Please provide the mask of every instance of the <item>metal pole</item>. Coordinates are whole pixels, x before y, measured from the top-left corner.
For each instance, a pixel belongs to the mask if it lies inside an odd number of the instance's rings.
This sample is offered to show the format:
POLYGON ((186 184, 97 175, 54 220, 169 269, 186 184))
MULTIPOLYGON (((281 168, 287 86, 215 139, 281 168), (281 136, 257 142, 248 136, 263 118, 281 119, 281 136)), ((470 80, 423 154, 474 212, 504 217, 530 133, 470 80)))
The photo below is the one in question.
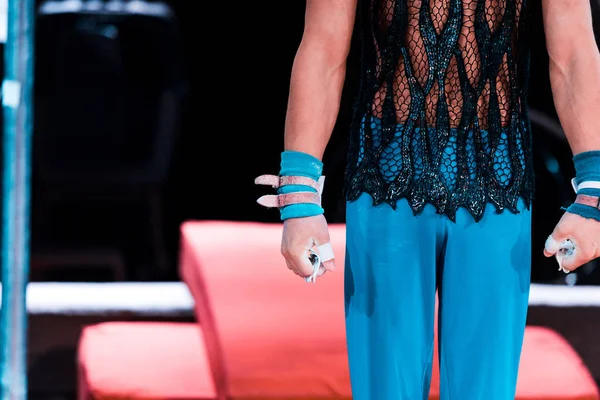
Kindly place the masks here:
POLYGON ((2 87, 2 101, 4 114, 2 214, 3 218, 2 235, 2 301, 0 333, 1 359, 1 390, 2 400, 27 400, 27 366, 26 351, 27 327, 26 290, 29 273, 29 253, 30 175, 33 113, 34 41, 34 0, 8 0, 7 39, 5 46, 5 75, 2 87))

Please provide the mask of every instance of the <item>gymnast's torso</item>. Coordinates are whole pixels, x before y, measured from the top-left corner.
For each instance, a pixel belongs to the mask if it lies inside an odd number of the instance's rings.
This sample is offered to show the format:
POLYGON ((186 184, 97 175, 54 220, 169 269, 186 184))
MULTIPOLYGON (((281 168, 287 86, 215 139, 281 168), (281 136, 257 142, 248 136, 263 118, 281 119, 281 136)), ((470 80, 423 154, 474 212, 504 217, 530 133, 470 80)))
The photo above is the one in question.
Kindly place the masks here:
POLYGON ((518 199, 524 199, 528 205, 533 195, 533 175, 529 121, 526 105, 529 68, 529 51, 526 0, 359 0, 359 26, 361 38, 362 80, 355 106, 346 178, 346 196, 351 202, 363 193, 371 194, 375 204, 387 203, 394 207, 399 199, 406 198, 416 214, 428 204, 435 206, 437 212, 453 219, 457 208, 465 207, 477 220, 481 219, 486 205, 491 202, 499 212, 506 210, 517 212, 518 199))

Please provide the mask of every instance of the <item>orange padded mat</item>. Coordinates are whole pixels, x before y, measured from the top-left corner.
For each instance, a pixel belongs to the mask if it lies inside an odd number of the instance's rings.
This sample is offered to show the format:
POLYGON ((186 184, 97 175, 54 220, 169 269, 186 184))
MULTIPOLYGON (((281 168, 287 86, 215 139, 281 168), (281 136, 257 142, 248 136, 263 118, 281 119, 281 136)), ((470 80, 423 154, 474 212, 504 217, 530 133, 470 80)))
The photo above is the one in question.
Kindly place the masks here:
MULTIPOLYGON (((343 267, 345 229, 344 225, 330 225, 330 232, 338 270, 319 279, 316 285, 307 284, 288 270, 280 253, 280 246, 282 225, 241 222, 187 222, 182 227, 181 275, 196 301, 196 314, 204 329, 208 352, 219 392, 227 393, 231 399, 351 399, 346 352, 344 324, 343 267)), ((599 400, 599 395, 594 382, 580 358, 561 336, 545 328, 528 327, 517 395, 518 400, 599 400)), ((430 399, 439 398, 439 373, 434 369, 430 399)))
POLYGON ((304 399, 351 398, 347 363, 344 324, 343 274, 342 270, 345 238, 345 226, 331 225, 330 233, 339 271, 319 279, 315 285, 308 284, 288 270, 279 252, 281 237, 281 224, 215 223, 186 223, 182 228, 181 274, 195 299, 197 316, 204 328, 217 384, 234 399, 304 399))
POLYGON ((217 398, 200 327, 194 323, 179 323, 111 322, 85 327, 80 338, 78 353, 78 400, 211 400, 217 398))

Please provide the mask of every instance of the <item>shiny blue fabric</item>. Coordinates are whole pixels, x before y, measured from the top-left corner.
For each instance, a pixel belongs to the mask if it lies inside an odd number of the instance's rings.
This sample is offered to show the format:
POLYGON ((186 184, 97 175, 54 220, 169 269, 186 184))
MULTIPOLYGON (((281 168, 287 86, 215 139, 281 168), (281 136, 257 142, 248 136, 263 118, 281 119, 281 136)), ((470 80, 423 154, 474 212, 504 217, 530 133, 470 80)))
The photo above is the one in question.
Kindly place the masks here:
POLYGON ((530 278, 531 238, 531 214, 522 200, 518 205, 520 213, 495 213, 494 207, 488 204, 482 219, 477 223, 464 207, 457 211, 456 222, 436 213, 433 206, 427 205, 421 214, 414 216, 407 200, 400 200, 396 211, 386 204, 374 206, 371 196, 363 194, 360 198, 347 204, 347 249, 345 271, 345 311, 350 373, 354 400, 427 400, 429 391, 433 351, 436 289, 439 297, 439 328, 441 400, 514 400, 519 361, 527 313, 530 278))
MULTIPOLYGON (((487 203, 480 214, 474 215, 472 209, 458 208, 453 218, 437 213, 434 205, 428 204, 416 215, 408 200, 402 197, 396 204, 396 210, 386 203, 374 205, 372 196, 364 192, 358 199, 347 203, 346 225, 347 231, 345 277, 345 310, 350 372, 354 400, 427 400, 429 392, 432 366, 436 292, 439 298, 439 345, 441 388, 441 400, 514 400, 518 368, 527 312, 530 280, 531 240, 531 213, 524 198, 518 201, 515 212, 505 210, 498 214, 493 203, 487 203)), ((450 145, 443 149, 431 150, 433 154, 440 154, 439 172, 444 184, 454 191, 459 171, 456 162, 459 143, 450 139, 450 145)), ((514 178, 503 162, 509 151, 508 142, 500 140, 494 152, 494 174, 482 182, 484 189, 490 185, 509 186, 514 178)), ((400 165, 404 160, 399 148, 392 148, 381 156, 400 165)), ((382 138, 381 127, 376 120, 371 127, 373 144, 378 145, 382 138)), ((413 154, 416 180, 422 175, 421 162, 418 154, 413 154)), ((476 149, 467 142, 465 151, 469 157, 476 149)), ((387 180, 386 164, 380 164, 380 173, 387 180)), ((476 179, 475 171, 468 168, 469 179, 476 179)), ((435 129, 431 128, 424 134, 435 135, 435 129)), ((396 132, 403 131, 402 125, 397 125, 396 132)), ((487 137, 487 132, 481 131, 482 137, 487 137)))

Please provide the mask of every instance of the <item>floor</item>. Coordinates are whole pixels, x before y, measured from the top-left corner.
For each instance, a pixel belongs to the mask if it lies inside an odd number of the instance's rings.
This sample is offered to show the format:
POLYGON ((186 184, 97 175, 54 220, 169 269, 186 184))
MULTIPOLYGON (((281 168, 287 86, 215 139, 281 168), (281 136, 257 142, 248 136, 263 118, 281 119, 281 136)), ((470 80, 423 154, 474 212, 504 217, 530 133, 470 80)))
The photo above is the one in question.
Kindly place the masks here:
MULTIPOLYGON (((193 321, 193 302, 185 285, 178 283, 163 284, 82 284, 66 286, 59 284, 42 286, 30 285, 28 303, 30 309, 29 326, 29 400, 75 400, 76 377, 75 368, 76 347, 81 330, 85 325, 108 321, 193 321)), ((600 341, 597 334, 600 330, 600 288, 594 287, 539 286, 533 285, 528 320, 529 325, 547 326, 560 332, 573 346, 583 359, 600 385, 600 341)))

